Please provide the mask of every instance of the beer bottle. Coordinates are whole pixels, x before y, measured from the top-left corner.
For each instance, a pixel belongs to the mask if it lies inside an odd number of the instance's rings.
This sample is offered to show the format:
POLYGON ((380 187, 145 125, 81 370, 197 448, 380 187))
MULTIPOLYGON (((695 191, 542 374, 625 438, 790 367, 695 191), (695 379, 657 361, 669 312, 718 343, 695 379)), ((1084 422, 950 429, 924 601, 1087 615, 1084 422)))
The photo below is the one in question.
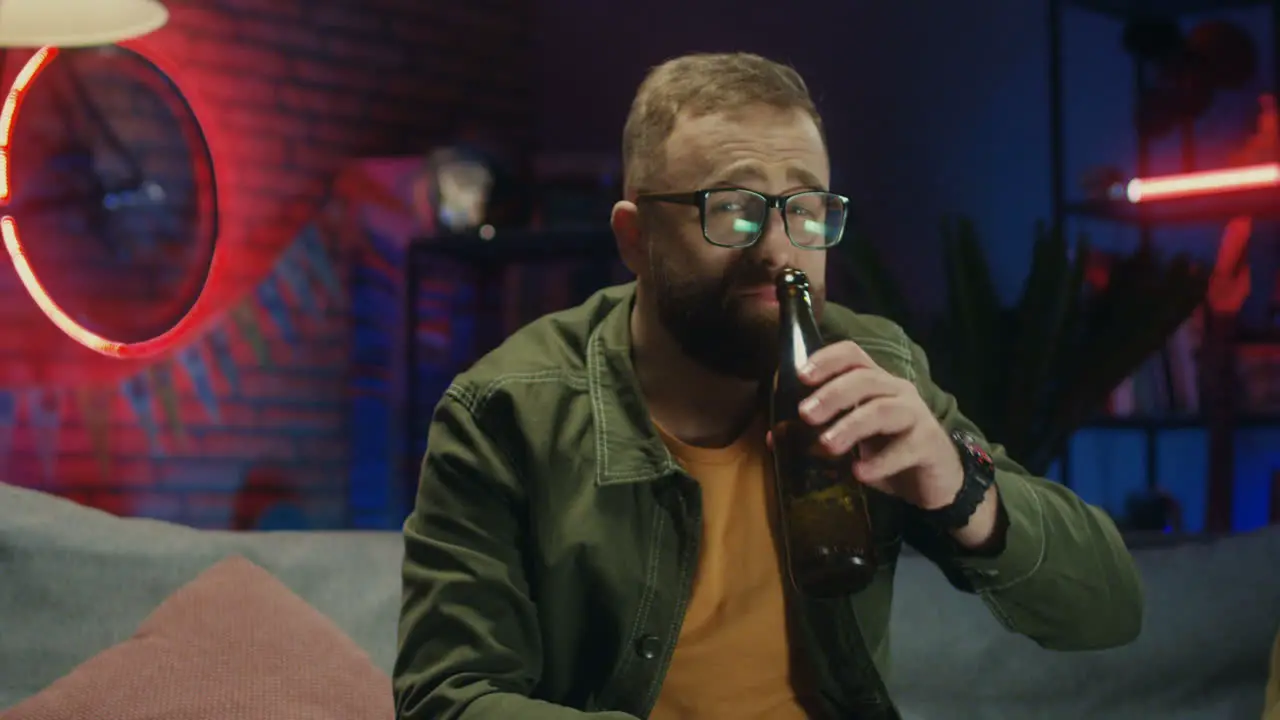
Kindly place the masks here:
POLYGON ((780 312, 780 357, 770 405, 777 504, 788 572, 795 588, 810 597, 829 598, 849 595, 865 589, 871 582, 877 567, 865 487, 852 476, 853 453, 833 458, 822 449, 819 438, 824 428, 814 427, 800 417, 799 405, 813 390, 799 379, 799 371, 823 344, 815 318, 808 280, 802 271, 786 268, 779 275, 775 283, 780 312))

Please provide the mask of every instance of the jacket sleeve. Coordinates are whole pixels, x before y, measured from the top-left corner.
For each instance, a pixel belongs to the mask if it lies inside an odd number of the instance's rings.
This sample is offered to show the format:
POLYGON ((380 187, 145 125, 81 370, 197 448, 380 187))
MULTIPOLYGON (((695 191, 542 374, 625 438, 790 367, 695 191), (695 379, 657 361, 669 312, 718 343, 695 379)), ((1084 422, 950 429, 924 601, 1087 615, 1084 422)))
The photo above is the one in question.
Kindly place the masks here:
POLYGON ((523 570, 524 499, 518 473, 501 447, 483 431, 467 402, 470 395, 454 385, 445 395, 433 418, 415 506, 404 527, 403 594, 393 681, 397 717, 405 720, 636 720, 624 713, 586 713, 529 698, 541 677, 542 651, 538 617, 523 570))
POLYGON ((986 442, 978 428, 959 411, 954 397, 939 388, 929 376, 927 358, 920 347, 911 342, 916 385, 937 419, 949 430, 960 429, 982 440, 996 465, 996 483, 1005 533, 1003 545, 980 556, 965 552, 947 535, 936 532, 908 512, 904 533, 907 541, 936 563, 956 588, 979 595, 997 619, 1008 629, 1027 636, 1045 648, 1057 650, 1092 650, 1122 646, 1135 640, 1141 631, 1144 600, 1139 572, 1112 519, 1102 510, 1087 504, 1065 486, 1032 475, 1010 458, 1002 446, 986 442))

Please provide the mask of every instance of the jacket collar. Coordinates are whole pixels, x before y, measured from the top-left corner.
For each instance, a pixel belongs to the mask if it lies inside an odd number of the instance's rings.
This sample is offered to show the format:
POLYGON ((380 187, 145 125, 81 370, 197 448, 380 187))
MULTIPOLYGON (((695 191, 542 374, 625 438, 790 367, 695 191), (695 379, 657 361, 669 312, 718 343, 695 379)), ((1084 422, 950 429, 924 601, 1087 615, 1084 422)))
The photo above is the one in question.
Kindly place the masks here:
MULTIPOLYGON (((624 293, 591 332, 586 349, 587 380, 594 422, 593 452, 596 462, 595 482, 599 486, 651 482, 679 472, 680 468, 653 426, 633 362, 630 317, 635 298, 635 283, 624 286, 624 293)), ((819 326, 825 338, 843 335, 845 330, 825 316, 819 326)))
POLYGON ((630 318, 635 296, 635 283, 630 283, 621 299, 591 332, 586 349, 587 378, 594 423, 595 482, 598 486, 650 482, 678 472, 678 466, 653 426, 632 360, 630 318))

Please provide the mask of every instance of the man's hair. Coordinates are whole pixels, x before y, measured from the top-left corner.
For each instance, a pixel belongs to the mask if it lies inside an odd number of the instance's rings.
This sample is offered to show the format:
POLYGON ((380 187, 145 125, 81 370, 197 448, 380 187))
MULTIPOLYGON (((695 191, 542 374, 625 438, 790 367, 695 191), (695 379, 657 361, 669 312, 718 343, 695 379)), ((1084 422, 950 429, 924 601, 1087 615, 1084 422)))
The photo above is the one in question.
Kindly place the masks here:
POLYGON ((664 145, 671 133, 679 116, 700 117, 717 113, 732 113, 753 105, 764 105, 783 110, 801 110, 809 115, 823 133, 822 121, 804 81, 793 68, 750 53, 723 53, 719 54, 690 54, 670 60, 651 69, 639 87, 624 127, 622 145, 625 192, 629 195, 643 187, 662 171, 664 145))

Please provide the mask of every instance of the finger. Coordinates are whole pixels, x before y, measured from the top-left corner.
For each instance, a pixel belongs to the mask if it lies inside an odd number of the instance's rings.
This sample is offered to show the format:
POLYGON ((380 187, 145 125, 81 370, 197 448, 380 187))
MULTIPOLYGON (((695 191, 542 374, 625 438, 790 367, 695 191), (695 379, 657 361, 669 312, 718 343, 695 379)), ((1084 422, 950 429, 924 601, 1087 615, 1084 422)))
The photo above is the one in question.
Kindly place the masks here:
POLYGON ((857 367, 878 368, 878 364, 858 345, 848 339, 821 348, 810 357, 807 365, 800 370, 800 379, 810 386, 817 386, 840 374, 857 367))
POLYGON ((766 434, 766 445, 771 452, 774 448, 773 441, 773 437, 772 430, 768 430, 766 434))
POLYGON ((812 425, 821 425, 827 423, 846 411, 874 398, 902 394, 904 381, 876 368, 858 367, 839 375, 825 383, 802 402, 799 409, 802 417, 812 425))
POLYGON ((837 420, 821 435, 820 440, 825 450, 834 456, 843 455, 859 444, 874 437, 899 435, 909 430, 915 422, 915 414, 907 404, 897 400, 897 396, 877 398, 856 407, 837 420))
POLYGON ((880 444, 871 452, 867 452, 868 448, 864 445, 863 451, 853 465, 855 477, 862 482, 874 486, 884 486, 894 477, 920 464, 920 455, 916 444, 912 442, 913 434, 905 433, 897 436, 889 442, 880 444))

